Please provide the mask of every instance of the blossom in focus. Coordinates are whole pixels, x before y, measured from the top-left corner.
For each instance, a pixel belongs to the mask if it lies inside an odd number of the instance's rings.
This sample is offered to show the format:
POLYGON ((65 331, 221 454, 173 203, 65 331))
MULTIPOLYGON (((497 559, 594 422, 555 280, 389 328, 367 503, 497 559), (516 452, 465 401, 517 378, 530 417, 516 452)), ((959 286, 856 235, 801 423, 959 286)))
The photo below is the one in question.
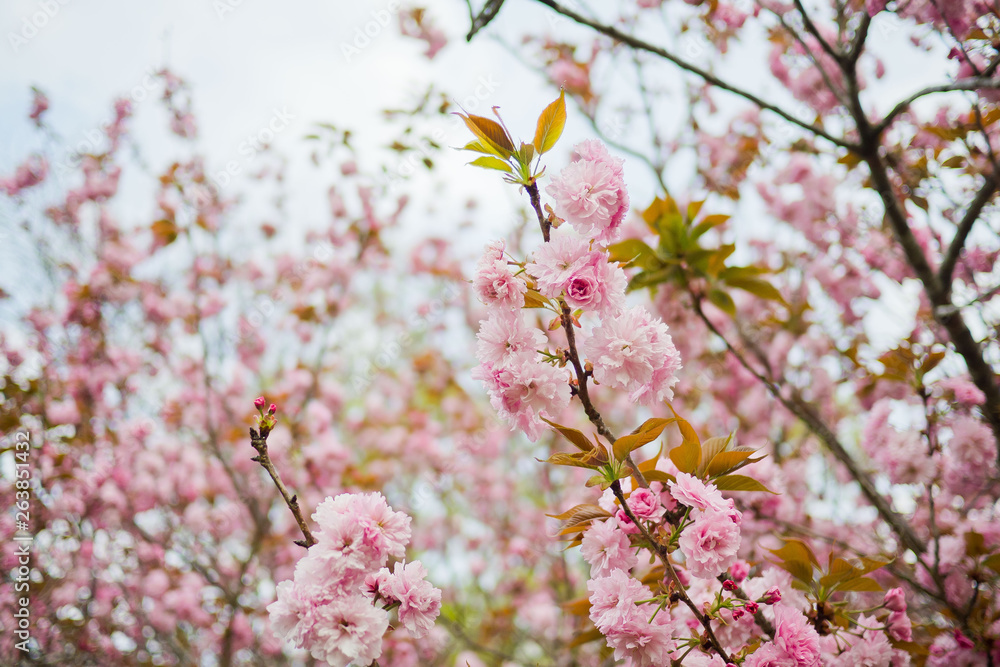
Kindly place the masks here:
POLYGON ((681 367, 680 355, 669 336, 667 326, 658 318, 653 318, 646 309, 639 305, 624 311, 616 317, 605 319, 601 326, 595 327, 590 336, 582 343, 582 352, 594 365, 594 377, 599 383, 630 392, 629 399, 646 404, 673 399, 672 387, 677 381, 676 373, 681 367))
POLYGON ((582 556, 591 566, 591 577, 604 577, 616 569, 628 571, 637 564, 638 560, 627 534, 618 527, 614 521, 605 521, 593 522, 583 536, 581 547, 582 556))
POLYGON ((595 240, 600 246, 612 243, 620 237, 620 228, 629 207, 629 199, 625 184, 620 161, 611 157, 599 142, 591 141, 575 149, 580 158, 566 166, 546 188, 546 192, 556 200, 556 209, 582 236, 595 240))

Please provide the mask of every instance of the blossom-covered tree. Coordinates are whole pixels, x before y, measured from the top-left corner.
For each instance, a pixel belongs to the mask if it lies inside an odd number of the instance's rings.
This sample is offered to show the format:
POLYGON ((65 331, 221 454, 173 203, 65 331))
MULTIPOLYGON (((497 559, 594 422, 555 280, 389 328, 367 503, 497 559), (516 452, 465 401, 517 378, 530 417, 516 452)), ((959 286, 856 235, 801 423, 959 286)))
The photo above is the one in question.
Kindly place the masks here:
MULTIPOLYGON (((500 117, 462 113, 475 166, 497 171, 525 196, 526 222, 470 258, 433 234, 406 256, 393 232, 418 212, 353 149, 349 131, 326 123, 313 136, 316 163, 340 168, 327 193, 330 218, 314 230, 249 219, 240 203, 211 183, 191 146, 198 129, 186 84, 168 70, 159 74, 170 129, 186 157, 163 162, 147 220, 124 221, 115 205, 124 172, 139 167, 124 154, 132 108, 119 101, 101 147, 72 161, 69 189, 54 184, 47 155, 29 155, 0 185, 25 222, 17 232, 38 248, 33 270, 49 287, 37 302, 5 294, 13 316, 2 332, 3 386, 3 484, 13 510, 0 518, 8 545, 30 539, 30 555, 4 550, 3 655, 48 664, 540 665, 991 665, 1000 660, 1000 533, 996 507, 1000 434, 996 297, 1000 9, 983 0, 637 1, 586 11, 574 3, 537 0, 548 21, 518 23, 516 50, 563 92, 541 112, 530 141, 519 141, 500 117), (938 60, 949 75, 925 81, 904 52, 938 60), (587 119, 590 136, 566 151, 559 141, 568 122, 587 119), (20 590, 31 600, 30 640, 18 646, 20 590), (378 330, 387 344, 365 351, 365 334, 378 330), (655 184, 656 193, 640 199, 632 180, 655 184)), ((485 29, 506 38, 518 7, 491 1, 470 11, 470 39, 485 29)), ((423 9, 401 13, 401 32, 427 42, 429 59, 450 46, 423 9)), ((273 189, 278 217, 284 178, 277 160, 256 175, 255 190, 273 189)), ((48 99, 38 91, 28 117, 45 133, 48 99)), ((405 116, 412 124, 435 112, 425 100, 405 116)))

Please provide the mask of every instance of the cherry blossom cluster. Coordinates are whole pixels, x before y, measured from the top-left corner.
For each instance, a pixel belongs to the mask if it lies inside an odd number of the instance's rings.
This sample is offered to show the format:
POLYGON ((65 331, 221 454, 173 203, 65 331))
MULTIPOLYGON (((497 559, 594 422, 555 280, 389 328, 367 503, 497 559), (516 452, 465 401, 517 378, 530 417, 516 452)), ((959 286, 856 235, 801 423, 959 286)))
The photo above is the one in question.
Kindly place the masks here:
POLYGON ((564 365, 577 350, 553 353, 542 350, 548 339, 539 329, 525 324, 521 311, 529 292, 541 296, 560 319, 563 307, 576 312, 570 319, 578 326, 580 315, 591 315, 596 320, 591 328, 574 334, 581 352, 591 364, 593 378, 601 384, 627 391, 631 400, 648 405, 670 398, 682 363, 665 324, 642 306, 625 307, 627 280, 623 270, 612 260, 605 246, 617 239, 629 202, 623 176, 622 159, 612 157, 601 142, 588 139, 575 147, 573 160, 546 189, 555 200, 555 211, 569 223, 553 228, 549 239, 524 263, 507 256, 502 240, 491 243, 478 263, 473 283, 477 295, 489 308, 488 318, 481 322, 476 353, 480 363, 472 375, 486 384, 493 406, 502 417, 535 441, 542 430, 542 417, 553 418, 568 406, 571 394, 571 378, 564 365))
POLYGON ((423 637, 433 626, 441 608, 441 591, 425 580, 427 571, 419 561, 396 562, 392 572, 384 566, 390 557, 402 559, 411 534, 409 515, 391 510, 382 494, 376 492, 364 494, 341 494, 321 502, 312 517, 319 527, 315 534, 317 541, 296 565, 293 579, 277 584, 277 600, 268 606, 275 634, 306 650, 315 658, 339 667, 354 663, 367 665, 381 656, 383 637, 390 626, 390 611, 397 610, 399 624, 414 638, 423 637))

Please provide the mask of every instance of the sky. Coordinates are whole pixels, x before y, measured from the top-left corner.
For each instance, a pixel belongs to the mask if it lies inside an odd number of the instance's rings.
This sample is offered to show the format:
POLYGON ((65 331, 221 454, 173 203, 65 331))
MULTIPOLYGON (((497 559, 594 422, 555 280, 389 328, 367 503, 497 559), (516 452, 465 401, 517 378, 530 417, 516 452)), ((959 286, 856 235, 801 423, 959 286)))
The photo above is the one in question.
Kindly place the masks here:
MULTIPOLYGON (((125 3, 106 0, 3 0, 0 9, 0 174, 7 174, 42 141, 26 119, 33 85, 47 92, 53 106, 46 118, 60 139, 56 154, 83 145, 108 120, 113 98, 131 96, 137 114, 131 131, 154 165, 164 164, 173 150, 163 131, 164 121, 149 91, 149 73, 165 66, 190 82, 199 126, 198 147, 214 174, 234 160, 242 167, 253 166, 241 149, 246 139, 281 118, 273 146, 291 157, 288 224, 319 225, 328 217, 325 191, 334 174, 318 174, 307 165, 308 143, 302 140, 320 121, 355 129, 361 156, 382 156, 393 137, 379 110, 412 104, 433 82, 469 111, 486 114, 490 105, 499 105, 510 128, 530 138, 536 113, 557 94, 555 88, 523 62, 530 54, 514 54, 500 42, 514 43, 524 28, 552 27, 552 13, 533 2, 509 0, 494 23, 470 44, 464 42, 470 18, 462 0, 425 0, 430 19, 448 34, 449 43, 432 62, 422 57, 424 43, 399 36, 395 13, 397 4, 388 0, 335 1, 305 0, 292 4, 247 0, 181 0, 125 3)), ((516 189, 502 184, 495 173, 465 167, 468 157, 448 150, 439 157, 439 178, 415 182, 415 222, 404 234, 447 233, 469 218, 463 203, 472 194, 478 199, 477 230, 457 238, 471 252, 491 237, 505 234, 522 199, 516 189)), ((890 75, 869 90, 872 104, 884 108, 926 82, 939 82, 945 73, 932 67, 933 58, 913 59, 913 50, 896 48, 905 31, 880 18, 873 28, 871 47, 884 58, 890 75)), ((796 109, 770 77, 760 76, 766 53, 751 46, 735 46, 723 71, 741 84, 796 109)), ((655 194, 652 179, 635 160, 626 160, 626 177, 635 207, 655 194)), ((566 135, 550 160, 557 170, 574 142, 594 135, 585 120, 571 110, 566 135)), ((123 215, 147 221, 153 201, 139 186, 122 199, 123 215)), ((467 132, 456 119, 435 125, 446 146, 460 146, 468 140, 467 132)), ((681 36, 668 46, 692 56, 704 47, 681 36)), ((0 205, 0 240, 9 239, 10 207, 0 205)), ((12 244, 0 244, 0 261, 15 260, 23 254, 12 244)), ((761 213, 749 199, 744 218, 754 221, 761 213)), ((671 174, 691 174, 690 163, 674 163, 671 174)), ((600 71, 604 84, 627 74, 600 71)), ((665 68, 664 89, 671 88, 672 68, 665 68)), ((641 34, 655 30, 653 23, 637 27, 641 34)), ((576 27, 563 21, 557 29, 570 32, 576 27)), ((758 231, 762 228, 756 223, 739 229, 758 231)), ((716 99, 725 105, 733 101, 723 94, 716 99)))

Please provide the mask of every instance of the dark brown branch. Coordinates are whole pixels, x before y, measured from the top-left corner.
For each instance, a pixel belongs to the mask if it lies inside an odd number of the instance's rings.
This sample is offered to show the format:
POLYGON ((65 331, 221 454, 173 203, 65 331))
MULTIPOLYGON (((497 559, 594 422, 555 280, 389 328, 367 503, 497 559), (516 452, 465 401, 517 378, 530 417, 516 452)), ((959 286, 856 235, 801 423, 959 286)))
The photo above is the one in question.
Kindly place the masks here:
POLYGON ((945 254, 938 272, 940 282, 946 295, 950 296, 952 276, 956 264, 970 232, 985 207, 993 197, 997 189, 997 178, 987 178, 986 182, 970 204, 958 226, 954 237, 945 254))
POLYGON ((644 539, 659 558, 663 565, 668 576, 673 583, 680 599, 690 610, 695 617, 704 628, 709 641, 712 647, 726 663, 732 662, 716 636, 711 625, 711 620, 691 599, 673 567, 666 549, 660 542, 653 538, 628 506, 619 481, 617 480, 610 485, 613 492, 628 517, 639 530, 644 539))
POLYGON ((906 547, 918 554, 924 553, 926 547, 904 518, 892 509, 886 500, 876 489, 873 481, 858 465, 832 431, 810 405, 797 396, 790 398, 783 396, 778 385, 755 369, 706 316, 696 295, 692 295, 696 313, 709 330, 721 339, 729 351, 745 369, 755 376, 782 405, 803 422, 824 444, 834 457, 844 465, 858 484, 864 496, 876 509, 881 517, 890 526, 906 547))
POLYGON ((762 109, 770 111, 791 123, 838 146, 852 150, 855 146, 848 141, 835 137, 824 130, 798 119, 783 109, 751 93, 725 81, 708 71, 682 59, 666 50, 623 32, 612 26, 605 25, 588 18, 560 4, 554 0, 536 0, 542 4, 567 17, 633 48, 649 52, 673 63, 682 69, 696 75, 708 83, 745 99, 762 109))
POLYGON ((973 91, 980 89, 1000 89, 1000 79, 981 77, 971 77, 924 88, 914 93, 896 105, 871 131, 876 135, 880 135, 894 122, 896 118, 908 109, 916 100, 928 95, 945 92, 973 91))
POLYGON ((250 428, 251 444, 258 454, 252 460, 259 463, 269 474, 286 504, 291 511, 304 537, 304 540, 296 540, 295 543, 308 549, 317 542, 303 516, 297 500, 297 496, 290 494, 281 480, 278 472, 269 457, 267 446, 267 433, 259 434, 255 429, 250 428))

